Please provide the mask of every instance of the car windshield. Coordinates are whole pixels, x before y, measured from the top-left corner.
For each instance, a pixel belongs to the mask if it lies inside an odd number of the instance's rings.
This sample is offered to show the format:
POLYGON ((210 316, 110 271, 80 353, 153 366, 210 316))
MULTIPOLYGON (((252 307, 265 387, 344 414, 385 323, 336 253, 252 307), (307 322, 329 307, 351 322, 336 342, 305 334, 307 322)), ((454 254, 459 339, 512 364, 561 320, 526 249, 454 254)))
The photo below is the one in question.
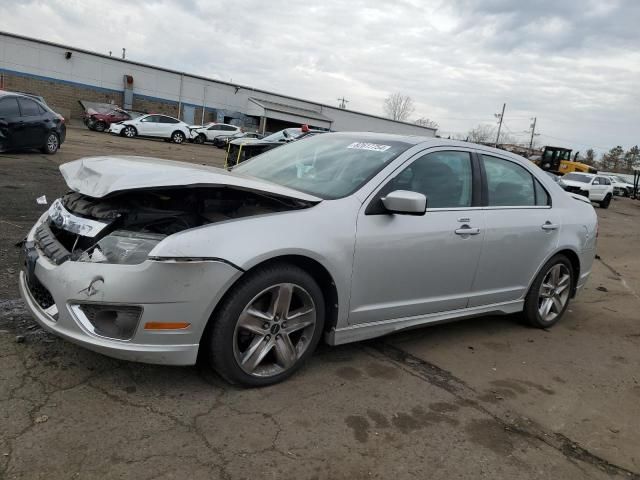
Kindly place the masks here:
POLYGON ((563 180, 566 180, 579 182, 584 183, 588 183, 591 181, 592 177, 583 174, 577 173, 569 173, 563 177, 563 180))
POLYGON ((335 199, 350 195, 363 185, 386 165, 412 145, 403 142, 386 140, 382 141, 367 139, 354 135, 327 135, 319 135, 270 150, 234 168, 234 172, 262 179, 326 199, 335 199))

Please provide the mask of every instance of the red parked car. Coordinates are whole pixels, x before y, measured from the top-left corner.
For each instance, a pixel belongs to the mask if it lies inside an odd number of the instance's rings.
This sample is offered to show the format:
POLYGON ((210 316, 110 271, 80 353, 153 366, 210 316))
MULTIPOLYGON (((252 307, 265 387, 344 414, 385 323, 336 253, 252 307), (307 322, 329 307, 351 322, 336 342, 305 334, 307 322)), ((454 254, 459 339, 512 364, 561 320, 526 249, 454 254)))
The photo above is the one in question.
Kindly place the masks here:
POLYGON ((111 124, 135 118, 143 114, 142 113, 126 111, 117 106, 111 104, 83 101, 79 101, 84 110, 83 121, 88 128, 95 131, 102 132, 108 129, 111 124))

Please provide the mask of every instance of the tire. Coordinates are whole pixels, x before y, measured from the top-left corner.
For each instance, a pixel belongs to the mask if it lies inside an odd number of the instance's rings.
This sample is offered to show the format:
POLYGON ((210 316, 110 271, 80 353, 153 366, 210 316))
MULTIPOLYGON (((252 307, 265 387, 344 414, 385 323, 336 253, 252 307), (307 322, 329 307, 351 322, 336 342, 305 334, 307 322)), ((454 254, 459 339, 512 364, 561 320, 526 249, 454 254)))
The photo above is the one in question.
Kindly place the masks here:
POLYGON ((180 131, 174 131, 171 136, 171 140, 172 142, 177 144, 181 144, 185 141, 186 137, 184 133, 180 131))
POLYGON ((526 297, 523 313, 526 320, 531 326, 539 328, 549 328, 559 321, 565 313, 570 301, 575 281, 573 267, 566 256, 560 254, 551 258, 543 267, 534 281, 526 297), (558 276, 554 276, 554 272, 558 272, 558 276))
POLYGON ((607 194, 604 200, 600 202, 599 203, 600 208, 605 209, 607 209, 609 206, 611 202, 611 198, 612 198, 610 194, 607 194))
POLYGON ((325 315, 323 294, 316 282, 307 272, 295 266, 287 264, 279 264, 258 269, 248 274, 238 282, 227 295, 211 318, 208 333, 203 341, 207 344, 210 362, 215 371, 228 382, 249 387, 261 387, 281 382, 298 370, 313 353, 323 333, 325 315), (290 315, 292 310, 298 313, 296 321, 290 315), (246 313, 249 309, 257 315, 246 313), (282 294, 291 291, 289 295, 282 294))
POLYGON ((105 131, 107 127, 105 123, 101 121, 98 121, 94 126, 94 130, 98 132, 103 132, 105 131))
POLYGON ((205 142, 205 137, 203 134, 199 134, 193 139, 193 143, 198 144, 204 144, 205 142))
POLYGON ((137 136, 137 132, 136 128, 130 125, 126 125, 122 130, 121 135, 128 138, 133 138, 137 136))
POLYGON ((46 138, 45 143, 41 149, 43 153, 51 155, 56 153, 58 151, 60 144, 58 135, 53 132, 48 133, 46 138))

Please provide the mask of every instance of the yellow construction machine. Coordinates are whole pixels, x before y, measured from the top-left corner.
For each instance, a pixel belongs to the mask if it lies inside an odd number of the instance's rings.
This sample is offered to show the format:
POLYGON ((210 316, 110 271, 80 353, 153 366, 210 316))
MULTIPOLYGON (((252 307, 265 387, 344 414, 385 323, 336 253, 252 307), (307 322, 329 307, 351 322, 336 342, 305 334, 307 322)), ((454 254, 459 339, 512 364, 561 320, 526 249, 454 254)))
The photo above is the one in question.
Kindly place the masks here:
POLYGON ((584 163, 577 161, 579 151, 574 154, 572 160, 572 150, 564 147, 545 146, 540 155, 533 155, 528 158, 546 171, 549 171, 558 175, 564 175, 572 172, 593 173, 597 173, 597 169, 584 163))

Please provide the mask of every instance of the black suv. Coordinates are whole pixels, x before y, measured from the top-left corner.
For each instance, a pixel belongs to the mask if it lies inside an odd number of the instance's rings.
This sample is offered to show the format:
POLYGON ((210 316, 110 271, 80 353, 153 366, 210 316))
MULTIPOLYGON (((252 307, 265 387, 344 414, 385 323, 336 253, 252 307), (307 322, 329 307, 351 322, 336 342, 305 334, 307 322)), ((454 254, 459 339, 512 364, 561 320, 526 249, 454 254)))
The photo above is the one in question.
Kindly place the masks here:
POLYGON ((37 100, 35 96, 4 91, 0 91, 0 152, 10 150, 36 148, 47 154, 54 154, 65 140, 66 134, 65 118, 50 109, 46 104, 37 100))

